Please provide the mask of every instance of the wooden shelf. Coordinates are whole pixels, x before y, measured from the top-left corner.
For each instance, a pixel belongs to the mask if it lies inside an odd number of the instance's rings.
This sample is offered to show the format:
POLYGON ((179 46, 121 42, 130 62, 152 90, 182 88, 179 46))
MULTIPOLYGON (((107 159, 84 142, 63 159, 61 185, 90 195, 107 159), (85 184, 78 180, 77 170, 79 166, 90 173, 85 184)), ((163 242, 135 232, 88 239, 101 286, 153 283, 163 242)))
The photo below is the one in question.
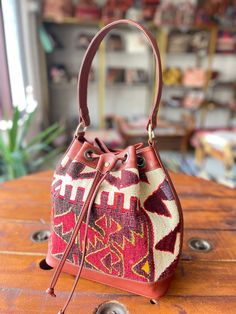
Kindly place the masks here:
MULTIPOLYGON (((66 89, 70 90, 71 89, 76 90, 77 86, 77 82, 75 83, 70 82, 66 82, 56 83, 50 82, 49 84, 50 88, 55 89, 63 90, 66 89)), ((93 86, 99 83, 95 81, 89 81, 89 86, 93 86)))
MULTIPOLYGON (((152 22, 148 22, 144 25, 150 29, 157 38, 161 54, 163 70, 164 69, 169 56, 172 56, 186 58, 192 58, 197 56, 197 51, 176 52, 168 52, 168 40, 169 32, 173 30, 190 31, 204 30, 209 31, 209 45, 205 55, 204 56, 204 69, 206 67, 208 83, 203 86, 185 86, 181 84, 177 85, 163 85, 164 90, 173 90, 173 94, 178 94, 177 91, 181 94, 188 91, 202 91, 206 95, 218 88, 222 91, 223 87, 229 91, 236 86, 235 82, 216 82, 209 80, 212 76, 213 68, 214 64, 213 63, 214 57, 236 56, 236 53, 226 53, 216 52, 218 32, 221 30, 236 31, 236 27, 231 27, 215 25, 195 25, 187 26, 165 25, 157 26, 152 22)), ((105 102, 105 90, 110 90, 114 89, 114 93, 116 93, 118 89, 122 89, 122 91, 133 87, 135 91, 138 88, 142 90, 145 88, 148 90, 155 87, 155 81, 150 80, 145 83, 140 83, 128 84, 124 82, 116 83, 107 83, 105 70, 107 67, 105 60, 105 56, 113 57, 122 55, 129 56, 133 55, 138 56, 149 54, 149 50, 141 52, 131 52, 124 50, 120 51, 106 50, 106 45, 104 44, 101 48, 101 52, 98 56, 98 67, 96 77, 96 81, 90 82, 91 86, 96 86, 99 91, 99 116, 100 126, 102 124, 105 102)), ((79 19, 75 17, 70 17, 60 20, 56 20, 49 18, 44 18, 42 23, 51 24, 55 24, 55 29, 58 24, 58 30, 60 26, 74 25, 78 26, 78 30, 88 27, 101 28, 105 24, 103 20, 91 21, 87 21, 79 19)), ((68 82, 62 83, 54 83, 50 82, 50 88, 54 90, 61 90, 63 91, 76 90, 76 84, 68 82)), ((124 31, 131 30, 134 30, 127 25, 123 25, 119 28, 124 31)), ((86 49, 79 48, 83 53, 86 49)), ((179 107, 175 107, 169 106, 172 108, 180 109, 179 107)), ((189 63, 192 62, 192 59, 188 59, 189 63)), ((191 110, 187 108, 181 108, 185 110, 191 110)))
POLYGON ((209 85, 209 88, 236 88, 236 82, 234 81, 220 81, 209 85))
POLYGON ((43 23, 65 25, 76 25, 87 26, 96 27, 100 27, 100 26, 102 22, 98 20, 99 21, 89 21, 81 20, 75 17, 67 17, 60 20, 56 20, 52 18, 43 18, 43 23))
POLYGON ((121 82, 119 83, 115 82, 117 83, 111 83, 113 84, 107 83, 106 86, 108 88, 123 88, 142 87, 146 87, 150 86, 150 82, 142 83, 135 83, 129 84, 121 82))
POLYGON ((202 90, 206 87, 205 86, 199 87, 193 86, 177 85, 165 85, 164 83, 163 87, 167 89, 172 89, 170 88, 176 89, 180 89, 189 90, 193 89, 202 90))
MULTIPOLYGON (((236 26, 211 25, 200 24, 198 25, 191 25, 187 26, 183 25, 184 26, 176 25, 165 25, 157 26, 155 23, 151 22, 146 22, 145 25, 150 28, 153 29, 153 28, 158 29, 163 29, 161 28, 170 29, 183 31, 190 30, 209 30, 209 31, 213 29, 224 30, 235 32, 236 32, 236 26)), ((65 17, 62 19, 55 20, 54 18, 46 17, 44 17, 42 21, 45 23, 62 24, 74 24, 84 26, 94 26, 99 27, 100 25, 107 24, 102 20, 83 20, 73 16, 71 17, 65 17)))
MULTIPOLYGON (((236 89, 236 83, 230 82, 217 82, 219 83, 210 84, 208 85, 208 89, 219 88, 224 88, 231 89, 229 88, 236 89)), ((191 90, 202 90, 206 87, 197 87, 191 86, 175 85, 170 86, 166 85, 163 85, 163 88, 170 89, 174 89, 191 90)))
POLYGON ((232 52, 220 52, 216 51, 215 54, 215 56, 225 57, 225 56, 229 57, 227 56, 234 57, 236 56, 236 51, 232 52))
MULTIPOLYGON (((187 56, 185 55, 192 56, 196 57, 197 52, 171 52, 167 51, 166 54, 170 56, 170 55, 177 56, 177 57, 180 56, 180 57, 183 56, 187 56)), ((206 50, 206 57, 208 53, 207 52, 206 50)))

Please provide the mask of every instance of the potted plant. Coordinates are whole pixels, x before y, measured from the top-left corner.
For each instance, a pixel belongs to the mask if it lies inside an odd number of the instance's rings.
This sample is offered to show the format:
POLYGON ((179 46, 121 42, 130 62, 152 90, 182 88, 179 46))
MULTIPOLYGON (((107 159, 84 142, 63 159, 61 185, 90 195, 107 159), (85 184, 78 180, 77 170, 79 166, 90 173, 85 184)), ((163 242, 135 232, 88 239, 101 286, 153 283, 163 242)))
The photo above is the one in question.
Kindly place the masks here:
POLYGON ((59 154, 63 149, 63 147, 58 147, 54 144, 56 139, 63 134, 65 128, 54 122, 54 124, 44 130, 33 136, 31 135, 34 124, 35 116, 37 105, 36 101, 32 97, 28 95, 28 101, 26 106, 13 106, 12 118, 9 120, 0 120, 0 181, 3 181, 16 178, 36 171, 59 154))

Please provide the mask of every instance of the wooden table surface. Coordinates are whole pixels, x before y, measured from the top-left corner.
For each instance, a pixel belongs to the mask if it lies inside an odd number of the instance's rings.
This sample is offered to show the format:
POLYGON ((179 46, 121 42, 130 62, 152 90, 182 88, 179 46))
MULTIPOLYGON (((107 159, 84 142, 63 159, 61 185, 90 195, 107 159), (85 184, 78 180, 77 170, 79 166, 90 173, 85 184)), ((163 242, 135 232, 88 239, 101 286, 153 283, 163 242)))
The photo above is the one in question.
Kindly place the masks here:
MULTIPOLYGON (((126 306, 130 314, 175 313, 181 314, 194 313, 214 314, 219 313, 236 313, 236 191, 211 182, 179 174, 171 174, 183 207, 185 223, 184 245, 182 258, 177 270, 175 278, 167 295, 160 300, 157 304, 153 305, 145 298, 89 281, 81 279, 67 313, 77 313, 88 314, 93 313, 97 306, 105 301, 116 300, 126 306), (188 247, 188 239, 198 237, 206 239, 213 245, 213 249, 207 253, 194 251, 188 247)), ((50 200, 49 189, 51 181, 52 171, 32 175, 0 185, 0 313, 56 313, 64 302, 72 286, 74 278, 66 274, 61 275, 57 289, 57 298, 52 298, 45 293, 52 274, 52 270, 41 270, 38 263, 44 258, 48 243, 35 243, 30 239, 33 232, 40 230, 48 230, 50 215, 50 200)))

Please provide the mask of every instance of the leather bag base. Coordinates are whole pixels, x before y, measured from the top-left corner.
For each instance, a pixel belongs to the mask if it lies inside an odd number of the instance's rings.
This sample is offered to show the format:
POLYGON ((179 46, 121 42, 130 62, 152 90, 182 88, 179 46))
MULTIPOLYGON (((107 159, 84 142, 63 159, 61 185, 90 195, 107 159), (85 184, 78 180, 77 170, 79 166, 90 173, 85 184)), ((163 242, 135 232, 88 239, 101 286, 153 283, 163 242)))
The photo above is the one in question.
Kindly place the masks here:
MULTIPOLYGON (((81 274, 82 278, 86 279, 100 283, 119 289, 133 293, 151 299, 158 299, 164 295, 167 291, 171 283, 173 275, 161 280, 154 282, 148 282, 148 283, 131 280, 126 279, 122 278, 118 278, 113 276, 96 271, 88 269, 84 267, 81 274)), ((65 262, 63 269, 62 268, 63 272, 70 274, 75 276, 78 272, 78 266, 73 264, 69 262, 65 262)), ((46 259, 47 264, 54 268, 59 264, 60 260, 52 256, 48 252, 46 259)))

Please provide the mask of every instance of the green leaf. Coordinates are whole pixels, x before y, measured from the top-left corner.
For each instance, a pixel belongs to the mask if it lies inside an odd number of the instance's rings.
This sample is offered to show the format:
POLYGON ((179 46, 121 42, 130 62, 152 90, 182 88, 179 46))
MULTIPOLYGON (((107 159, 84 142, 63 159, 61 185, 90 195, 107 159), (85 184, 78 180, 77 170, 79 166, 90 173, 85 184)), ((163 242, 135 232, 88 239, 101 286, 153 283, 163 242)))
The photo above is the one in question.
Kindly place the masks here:
POLYGON ((50 144, 60 135, 65 131, 64 127, 63 127, 59 125, 58 124, 58 129, 57 129, 46 138, 44 142, 46 144, 50 144))
POLYGON ((26 175, 28 172, 26 167, 23 161, 19 162, 18 161, 16 165, 15 163, 14 170, 14 178, 16 178, 26 175))
POLYGON ((9 138, 9 148, 11 152, 15 150, 17 134, 18 130, 18 124, 20 117, 20 112, 17 107, 14 107, 12 123, 13 123, 11 128, 10 128, 8 132, 9 138))
POLYGON ((18 134, 17 143, 16 147, 19 149, 22 145, 22 144, 26 137, 28 132, 29 132, 30 127, 34 118, 36 110, 26 115, 26 120, 25 120, 23 125, 21 129, 19 130, 18 134))
POLYGON ((0 154, 5 161, 10 161, 11 159, 11 153, 9 148, 7 144, 8 143, 5 143, 1 134, 0 135, 0 154))
POLYGON ((2 158, 1 162, 1 166, 2 172, 4 176, 5 177, 10 179, 14 178, 14 172, 12 166, 12 162, 11 153, 8 146, 4 141, 2 134, 0 132, 0 157, 2 158))
POLYGON ((50 148, 47 144, 43 143, 36 143, 32 145, 25 148, 25 152, 26 150, 27 154, 30 154, 44 151, 45 150, 49 150, 50 148))
POLYGON ((56 123, 52 125, 45 130, 39 133, 34 137, 33 138, 27 146, 29 147, 30 146, 34 144, 42 141, 43 142, 47 136, 50 136, 48 135, 52 133, 60 126, 58 125, 60 124, 56 123))
POLYGON ((48 153, 44 156, 39 158, 35 161, 32 164, 33 168, 39 168, 37 167, 41 166, 52 159, 53 158, 55 157, 64 150, 64 147, 59 147, 52 150, 52 151, 48 153))
POLYGON ((14 151, 12 154, 12 165, 14 173, 14 177, 16 178, 27 174, 27 168, 26 163, 24 159, 24 151, 18 150, 19 151, 14 151))

